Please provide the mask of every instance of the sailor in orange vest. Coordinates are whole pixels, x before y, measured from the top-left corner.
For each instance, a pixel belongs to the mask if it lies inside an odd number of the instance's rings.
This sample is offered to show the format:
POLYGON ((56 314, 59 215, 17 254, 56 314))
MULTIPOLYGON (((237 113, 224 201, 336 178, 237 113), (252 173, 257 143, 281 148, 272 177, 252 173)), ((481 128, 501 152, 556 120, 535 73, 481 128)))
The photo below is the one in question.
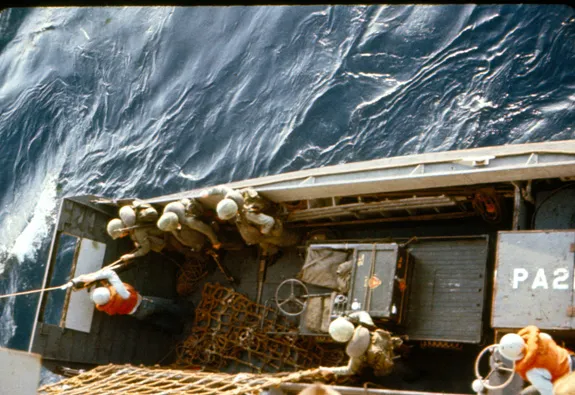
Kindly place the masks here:
POLYGON ((524 380, 528 380, 532 385, 523 390, 522 394, 533 393, 534 388, 542 395, 553 395, 553 382, 573 371, 575 364, 572 352, 557 345, 550 335, 540 332, 539 328, 531 325, 520 330, 517 334, 513 333, 504 335, 499 343, 499 353, 505 358, 515 362, 515 370, 524 380))
POLYGON ((122 282, 118 276, 113 270, 108 269, 104 269, 93 273, 81 275, 70 281, 67 286, 75 287, 82 283, 89 283, 101 280, 106 280, 108 285, 96 287, 91 294, 91 299, 94 303, 97 309, 109 315, 129 315, 141 320, 146 319, 155 314, 167 313, 181 319, 186 311, 173 301, 169 299, 154 297, 140 295, 131 285, 122 282))

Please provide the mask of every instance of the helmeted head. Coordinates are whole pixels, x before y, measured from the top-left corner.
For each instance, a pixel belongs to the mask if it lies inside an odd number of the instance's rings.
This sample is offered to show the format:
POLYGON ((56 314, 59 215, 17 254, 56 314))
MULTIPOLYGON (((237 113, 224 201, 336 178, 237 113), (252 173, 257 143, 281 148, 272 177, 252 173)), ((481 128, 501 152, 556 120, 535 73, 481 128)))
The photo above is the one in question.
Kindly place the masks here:
POLYGON ((105 287, 98 287, 92 291, 91 298, 91 299, 95 304, 99 305, 103 305, 107 304, 110 300, 111 298, 111 294, 109 289, 105 287))
POLYGON ((520 360, 524 356, 525 342, 522 337, 515 333, 510 333, 503 336, 500 340, 498 349, 500 354, 505 358, 509 360, 514 361, 520 360))
POLYGON ((128 206, 124 206, 120 208, 119 213, 120 218, 124 224, 128 227, 135 226, 136 224, 136 213, 135 211, 132 207, 128 206))
POLYGON ((228 198, 226 198, 221 200, 218 204, 216 209, 218 216, 221 220, 230 220, 236 215, 238 211, 238 207, 235 201, 228 198))
POLYGON ((151 204, 142 202, 143 201, 135 200, 132 203, 132 207, 135 213, 137 222, 144 222, 148 223, 153 222, 151 223, 158 221, 159 215, 157 211, 151 204))
POLYGON ((335 341, 344 343, 349 341, 352 337, 354 333, 354 325, 345 318, 343 317, 339 317, 332 321, 329 327, 328 331, 330 335, 335 341))
POLYGON ((129 234, 129 231, 124 230, 125 226, 121 219, 117 218, 113 218, 115 219, 110 220, 107 225, 107 231, 110 236, 114 239, 124 237, 129 234))
POLYGON ((200 216, 204 213, 204 208, 200 202, 197 199, 193 198, 184 198, 180 200, 180 202, 184 207, 187 214, 193 215, 200 216))
POLYGON ((160 218, 157 222, 157 226, 161 231, 169 232, 177 230, 181 228, 177 214, 172 212, 165 212, 160 218))

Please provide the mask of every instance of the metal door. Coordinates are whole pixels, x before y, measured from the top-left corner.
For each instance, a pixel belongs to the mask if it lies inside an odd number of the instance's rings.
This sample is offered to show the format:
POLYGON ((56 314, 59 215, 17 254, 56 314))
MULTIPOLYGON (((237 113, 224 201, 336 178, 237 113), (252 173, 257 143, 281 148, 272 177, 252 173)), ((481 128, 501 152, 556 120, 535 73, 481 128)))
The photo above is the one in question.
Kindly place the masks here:
POLYGON ((571 311, 575 303, 573 290, 574 284, 574 253, 575 231, 520 231, 516 232, 499 232, 498 236, 493 299, 492 324, 493 328, 520 328, 531 324, 543 329, 568 329, 573 328, 574 323, 571 311))

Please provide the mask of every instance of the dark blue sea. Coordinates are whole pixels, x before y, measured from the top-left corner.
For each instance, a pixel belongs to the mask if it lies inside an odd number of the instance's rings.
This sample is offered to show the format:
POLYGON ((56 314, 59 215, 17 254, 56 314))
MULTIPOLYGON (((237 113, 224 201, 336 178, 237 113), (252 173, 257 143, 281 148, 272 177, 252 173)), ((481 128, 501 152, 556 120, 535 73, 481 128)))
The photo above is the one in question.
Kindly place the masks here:
MULTIPOLYGON (((248 178, 329 165, 401 155, 486 146, 575 138, 575 9, 562 5, 481 5, 395 6, 314 6, 53 8, 6 9, 0 12, 0 294, 36 288, 41 284, 51 232, 61 196, 93 194, 109 197, 147 197, 248 178)), ((37 299, 36 295, 0 300, 0 345, 26 350, 37 299)))

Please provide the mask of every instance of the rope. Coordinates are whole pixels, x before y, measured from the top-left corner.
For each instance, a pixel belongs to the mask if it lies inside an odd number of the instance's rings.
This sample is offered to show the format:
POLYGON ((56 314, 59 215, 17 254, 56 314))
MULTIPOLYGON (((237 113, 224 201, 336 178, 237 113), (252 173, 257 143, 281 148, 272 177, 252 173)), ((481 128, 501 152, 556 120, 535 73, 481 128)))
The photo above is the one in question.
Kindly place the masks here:
MULTIPOLYGON (((65 285, 64 283, 63 285, 46 288, 42 288, 33 290, 18 292, 4 295, 0 295, 0 299, 6 298, 14 296, 18 296, 23 295, 37 293, 44 291, 50 291, 54 290, 59 289, 65 285)), ((108 269, 115 270, 121 267, 121 259, 118 260, 113 262, 99 270, 98 271, 108 268, 108 269)), ((88 285, 92 283, 89 283, 85 285, 88 285)))
MULTIPOLYGON (((117 260, 105 266, 98 270, 108 269, 113 270, 114 270, 118 268, 123 265, 118 265, 123 261, 120 259, 117 260)), ((126 263, 128 263, 127 261, 126 263)))
POLYGON ((321 381, 325 380, 317 369, 271 374, 255 374, 247 373, 229 374, 218 372, 209 372, 193 370, 178 370, 169 368, 145 367, 137 367, 129 365, 103 365, 57 383, 45 385, 38 389, 38 393, 44 395, 83 395, 101 393, 112 395, 155 394, 160 393, 164 394, 238 395, 257 393, 264 389, 278 386, 287 382, 291 383, 321 381))
POLYGON ((23 295, 41 292, 44 291, 50 291, 58 289, 60 289, 63 285, 59 286, 57 286, 48 288, 44 288, 33 290, 26 291, 8 294, 6 295, 0 295, 0 299, 15 296, 23 295))

